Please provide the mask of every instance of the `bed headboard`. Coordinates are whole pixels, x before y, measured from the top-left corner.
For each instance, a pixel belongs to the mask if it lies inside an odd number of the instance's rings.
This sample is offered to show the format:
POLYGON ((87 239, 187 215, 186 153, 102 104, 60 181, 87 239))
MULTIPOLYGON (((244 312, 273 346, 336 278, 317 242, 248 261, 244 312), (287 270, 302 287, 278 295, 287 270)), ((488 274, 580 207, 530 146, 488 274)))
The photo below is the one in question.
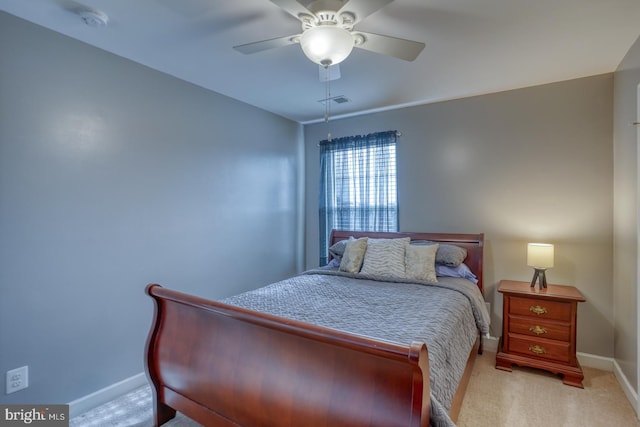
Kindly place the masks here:
POLYGON ((351 236, 355 238, 363 237, 380 238, 396 238, 409 237, 413 240, 427 240, 442 243, 447 243, 467 249, 467 257, 464 262, 476 276, 478 280, 478 286, 481 292, 483 291, 483 256, 484 234, 429 233, 423 232, 371 232, 340 230, 332 230, 329 245, 330 246, 339 241, 347 239, 351 236))

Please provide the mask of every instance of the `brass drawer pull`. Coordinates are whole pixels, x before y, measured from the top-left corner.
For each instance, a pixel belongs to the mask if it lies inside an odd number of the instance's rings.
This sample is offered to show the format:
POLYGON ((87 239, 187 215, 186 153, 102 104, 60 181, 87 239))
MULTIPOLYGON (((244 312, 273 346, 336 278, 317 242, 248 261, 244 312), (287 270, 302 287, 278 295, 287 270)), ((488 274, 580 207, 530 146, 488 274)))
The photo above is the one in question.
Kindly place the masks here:
POLYGON ((537 335, 541 335, 544 334, 548 332, 546 328, 537 325, 529 327, 529 331, 530 331, 537 335))
POLYGON ((530 346, 529 349, 532 352, 538 355, 544 354, 546 353, 546 349, 545 348, 538 345, 533 345, 535 346, 530 346))
POLYGON ((540 315, 548 313, 546 307, 536 306, 531 306, 529 310, 539 316, 540 315))

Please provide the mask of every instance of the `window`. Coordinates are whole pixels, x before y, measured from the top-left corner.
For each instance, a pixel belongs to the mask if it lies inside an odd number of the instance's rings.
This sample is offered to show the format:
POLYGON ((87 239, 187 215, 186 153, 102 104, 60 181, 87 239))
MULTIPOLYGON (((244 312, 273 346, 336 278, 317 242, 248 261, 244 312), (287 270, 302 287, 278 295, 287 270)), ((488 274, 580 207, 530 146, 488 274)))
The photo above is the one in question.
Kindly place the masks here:
POLYGON ((388 131, 361 136, 348 137, 320 142, 320 195, 319 199, 320 233, 320 265, 326 265, 327 259, 329 232, 333 229, 361 231, 398 231, 398 221, 396 163, 396 151, 397 131, 388 131))

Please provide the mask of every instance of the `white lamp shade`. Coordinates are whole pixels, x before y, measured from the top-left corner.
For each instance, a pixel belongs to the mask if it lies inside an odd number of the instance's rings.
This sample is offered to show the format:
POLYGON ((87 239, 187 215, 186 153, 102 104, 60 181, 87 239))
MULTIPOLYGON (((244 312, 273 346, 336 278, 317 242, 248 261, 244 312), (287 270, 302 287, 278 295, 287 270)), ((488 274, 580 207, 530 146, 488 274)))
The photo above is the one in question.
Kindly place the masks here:
POLYGON ((527 264, 528 266, 540 269, 552 268, 554 265, 554 247, 552 244, 540 243, 528 243, 527 258, 527 264))
POLYGON ((320 65, 327 66, 338 64, 348 57, 354 46, 354 39, 350 32, 343 28, 335 26, 324 26, 320 25, 306 30, 301 36, 300 43, 303 51, 310 60, 320 65))

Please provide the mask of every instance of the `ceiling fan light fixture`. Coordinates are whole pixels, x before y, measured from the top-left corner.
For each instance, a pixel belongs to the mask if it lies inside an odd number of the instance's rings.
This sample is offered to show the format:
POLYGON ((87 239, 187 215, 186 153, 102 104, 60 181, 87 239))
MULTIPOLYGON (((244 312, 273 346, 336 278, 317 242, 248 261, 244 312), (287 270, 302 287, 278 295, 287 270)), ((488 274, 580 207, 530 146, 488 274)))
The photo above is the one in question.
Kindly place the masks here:
POLYGON ((354 38, 348 30, 334 25, 320 25, 308 29, 303 33, 300 39, 300 43, 303 51, 308 58, 313 62, 324 66, 328 66, 338 64, 348 57, 354 46, 354 38))

